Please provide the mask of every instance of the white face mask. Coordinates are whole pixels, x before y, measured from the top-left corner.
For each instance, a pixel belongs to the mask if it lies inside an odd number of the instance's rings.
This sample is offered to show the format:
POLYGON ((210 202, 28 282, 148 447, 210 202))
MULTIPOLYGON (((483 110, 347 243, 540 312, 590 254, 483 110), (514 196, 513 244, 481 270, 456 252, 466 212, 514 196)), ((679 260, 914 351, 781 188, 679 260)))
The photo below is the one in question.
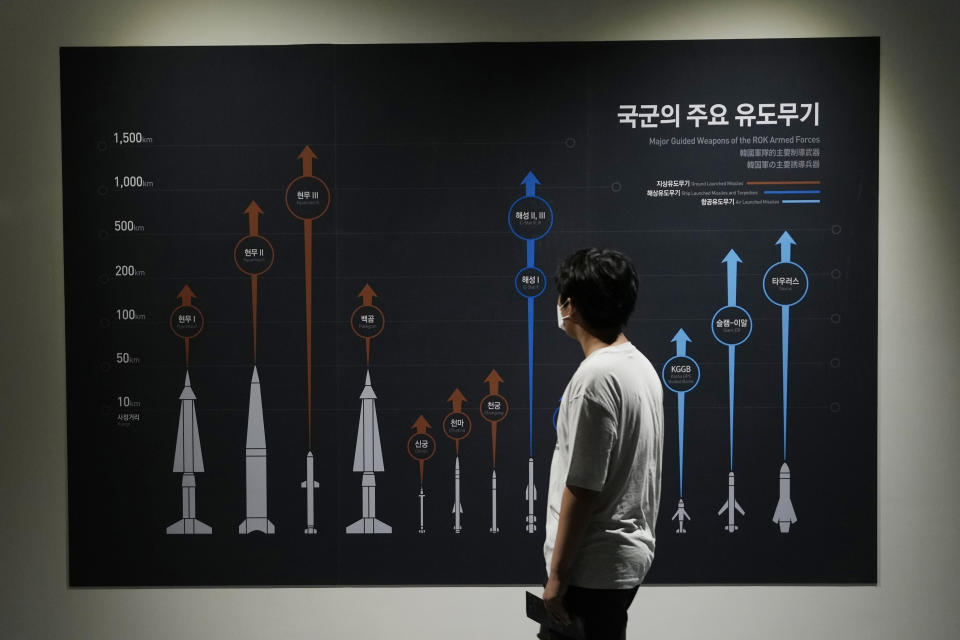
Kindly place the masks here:
POLYGON ((564 320, 570 317, 569 315, 566 316, 562 315, 561 309, 569 303, 569 298, 567 301, 561 304, 556 307, 557 322, 559 330, 564 330, 564 320))

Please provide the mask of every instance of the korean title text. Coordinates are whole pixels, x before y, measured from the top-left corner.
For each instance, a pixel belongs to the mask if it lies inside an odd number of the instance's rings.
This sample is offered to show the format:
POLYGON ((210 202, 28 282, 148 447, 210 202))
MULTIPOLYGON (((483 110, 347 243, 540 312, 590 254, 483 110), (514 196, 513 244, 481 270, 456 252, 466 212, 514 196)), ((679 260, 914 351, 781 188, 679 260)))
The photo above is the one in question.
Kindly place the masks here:
POLYGON ((819 101, 805 103, 742 103, 736 106, 735 111, 736 115, 731 116, 726 104, 714 104, 709 106, 705 103, 686 105, 684 114, 679 103, 662 105, 650 104, 620 104, 618 115, 618 122, 636 129, 638 123, 641 128, 657 128, 661 126, 672 126, 679 129, 681 122, 692 122, 695 128, 699 128, 703 123, 707 126, 727 126, 734 122, 740 127, 749 127, 781 124, 789 127, 795 123, 808 123, 819 127, 819 101))

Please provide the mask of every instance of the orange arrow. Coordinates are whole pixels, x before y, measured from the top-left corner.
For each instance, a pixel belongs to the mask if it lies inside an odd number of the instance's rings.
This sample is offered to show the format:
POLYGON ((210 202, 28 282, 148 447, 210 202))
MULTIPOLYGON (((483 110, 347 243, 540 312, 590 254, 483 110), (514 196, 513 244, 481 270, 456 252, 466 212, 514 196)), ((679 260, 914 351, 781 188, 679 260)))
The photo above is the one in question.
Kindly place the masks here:
POLYGON ((304 235, 305 311, 307 386, 308 449, 312 450, 312 286, 313 280, 312 257, 312 219, 305 219, 303 223, 304 227, 304 235))
MULTIPOLYGON (((288 201, 287 206, 293 215, 303 220, 304 232, 305 315, 306 345, 307 392, 308 449, 312 450, 312 281, 313 277, 312 266, 312 224, 314 217, 302 218, 290 206, 288 201)), ((312 162, 318 157, 307 144, 297 157, 302 160, 302 177, 313 177, 312 162)), ((323 182, 318 179, 323 185, 328 196, 330 191, 323 182)), ((298 180, 294 180, 288 187, 288 191, 298 180)))
MULTIPOLYGON (((362 306, 372 306, 373 298, 378 296, 369 284, 366 284, 361 290, 358 295, 362 300, 362 306)), ((371 337, 365 337, 366 362, 368 367, 370 363, 370 353, 371 337)))
POLYGON ((313 176, 312 167, 312 161, 318 158, 312 150, 308 144, 297 157, 302 160, 302 176, 313 176))
POLYGON ((249 216, 249 236, 258 236, 258 219, 264 212, 255 201, 252 201, 245 210, 244 213, 249 216))
POLYGON ((425 434, 427 429, 433 428, 428 422, 423 415, 420 415, 412 426, 411 428, 416 430, 420 434, 425 434))
MULTIPOLYGON (((256 363, 257 357, 257 340, 258 300, 258 276, 255 274, 251 274, 252 323, 254 360, 256 363)), ((244 212, 249 218, 249 236, 259 236, 258 229, 259 216, 263 214, 263 211, 253 199, 244 212)))
MULTIPOLYGON (((181 302, 181 306, 192 306, 192 299, 196 297, 196 295, 188 285, 185 285, 177 295, 181 302)), ((186 337, 184 338, 185 348, 185 362, 188 367, 189 365, 189 359, 190 351, 189 347, 190 343, 190 338, 186 337)))
POLYGON ((490 373, 490 374, 483 380, 489 384, 490 394, 497 394, 499 391, 499 384, 505 381, 502 378, 494 368, 490 373))
POLYGON ((178 294, 178 298, 180 299, 182 306, 190 306, 193 298, 197 297, 196 295, 189 286, 190 285, 185 285, 182 290, 178 294))
POLYGON ((447 401, 452 403, 453 408, 453 412, 458 413, 462 413, 462 408, 463 402, 467 400, 466 398, 458 388, 455 389, 447 401))
POLYGON ((359 293, 357 297, 361 298, 364 306, 371 306, 374 297, 377 297, 378 294, 371 288, 369 284, 365 284, 365 285, 359 293))
MULTIPOLYGON (((427 429, 432 428, 422 414, 417 419, 411 428, 415 430, 419 434, 427 434, 427 429)), ((425 460, 421 459, 417 460, 419 467, 420 484, 423 485, 424 467, 425 460)))

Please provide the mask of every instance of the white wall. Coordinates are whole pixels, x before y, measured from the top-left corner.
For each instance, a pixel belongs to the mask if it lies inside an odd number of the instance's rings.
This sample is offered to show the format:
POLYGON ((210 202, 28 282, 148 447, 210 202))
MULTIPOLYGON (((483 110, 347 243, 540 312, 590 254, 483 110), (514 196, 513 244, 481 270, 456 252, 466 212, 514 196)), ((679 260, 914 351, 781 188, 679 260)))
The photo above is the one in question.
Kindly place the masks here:
POLYGON ((633 608, 630 637, 798 638, 960 638, 957 471, 959 428, 953 405, 958 389, 958 239, 960 208, 957 204, 958 80, 960 10, 955 0, 836 0, 655 3, 646 0, 414 1, 397 0, 157 1, 0 0, 0 289, 0 638, 387 638, 532 638, 535 628, 521 616, 521 588, 331 589, 68 589, 66 570, 66 450, 58 46, 246 44, 511 40, 579 40, 797 37, 881 35, 879 390, 880 579, 877 587, 653 587, 642 589, 633 608))

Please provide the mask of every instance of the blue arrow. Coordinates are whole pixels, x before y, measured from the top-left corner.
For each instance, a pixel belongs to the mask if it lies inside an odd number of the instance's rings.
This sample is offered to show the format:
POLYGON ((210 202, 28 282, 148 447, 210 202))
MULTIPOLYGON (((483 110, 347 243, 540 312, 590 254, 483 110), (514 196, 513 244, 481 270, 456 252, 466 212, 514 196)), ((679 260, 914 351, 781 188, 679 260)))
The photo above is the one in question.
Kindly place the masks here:
POLYGON ((682 327, 675 335, 671 342, 676 342, 676 355, 681 356, 686 356, 686 342, 693 342, 684 331, 682 327))
POLYGON ((540 184, 539 180, 538 180, 531 170, 522 181, 526 188, 526 196, 531 197, 536 195, 536 185, 540 184))
MULTIPOLYGON (((533 433, 534 413, 533 409, 534 341, 534 298, 527 296, 528 349, 528 384, 529 406, 529 449, 530 457, 533 458, 533 433)), ((532 197, 536 195, 536 185, 541 183, 530 170, 521 183, 525 186, 525 197, 532 197)), ((526 239, 526 251, 527 267, 535 267, 535 239, 526 239)))
MULTIPOLYGON (((735 345, 728 345, 729 387, 729 433, 730 469, 733 470, 734 396, 735 366, 735 345)), ((737 264, 742 261, 732 248, 722 262, 727 264, 727 306, 736 306, 737 264)))
MULTIPOLYGON (((680 496, 682 499, 683 494, 684 442, 685 392, 678 392, 678 439, 679 461, 679 476, 680 496)), ((692 341, 681 327, 672 340, 676 345, 676 356, 686 356, 686 343, 692 341)))
POLYGON ((791 245, 797 244, 787 231, 784 231, 776 243, 781 249, 781 262, 791 262, 791 245))
POLYGON ((729 440, 730 462, 730 470, 733 471, 733 456, 734 446, 733 442, 734 428, 734 386, 735 364, 735 346, 729 345, 728 350, 729 384, 729 440))
POLYGON ((685 392, 678 392, 678 418, 679 458, 679 496, 683 498, 683 472, 684 450, 684 423, 685 401, 685 392))
POLYGON ((529 452, 531 459, 533 456, 533 396, 534 330, 534 297, 528 297, 527 311, 528 317, 528 368, 529 414, 529 452))
POLYGON ((781 307, 782 324, 782 386, 783 408, 783 457, 786 461, 787 435, 787 404, 788 382, 788 364, 789 342, 788 338, 789 328, 789 306, 785 305, 781 307))
POLYGON ((723 260, 727 265, 727 306, 736 306, 737 272, 737 263, 743 262, 732 248, 723 260))
MULTIPOLYGON (((534 334, 534 298, 527 296, 528 352, 528 375, 529 397, 529 441, 530 457, 533 457, 533 378, 534 374, 533 370, 534 334)), ((535 267, 535 240, 526 240, 527 258, 527 267, 535 267)), ((530 189, 534 188, 528 185, 528 195, 530 189)), ((533 175, 529 173, 528 177, 533 175)))
MULTIPOLYGON (((786 461, 787 437, 787 415, 788 393, 788 366, 789 344, 789 305, 781 305, 782 331, 782 369, 783 427, 783 456, 786 461)), ((796 243, 788 232, 784 231, 778 240, 776 244, 780 246, 781 254, 781 262, 791 262, 791 247, 796 243)))

